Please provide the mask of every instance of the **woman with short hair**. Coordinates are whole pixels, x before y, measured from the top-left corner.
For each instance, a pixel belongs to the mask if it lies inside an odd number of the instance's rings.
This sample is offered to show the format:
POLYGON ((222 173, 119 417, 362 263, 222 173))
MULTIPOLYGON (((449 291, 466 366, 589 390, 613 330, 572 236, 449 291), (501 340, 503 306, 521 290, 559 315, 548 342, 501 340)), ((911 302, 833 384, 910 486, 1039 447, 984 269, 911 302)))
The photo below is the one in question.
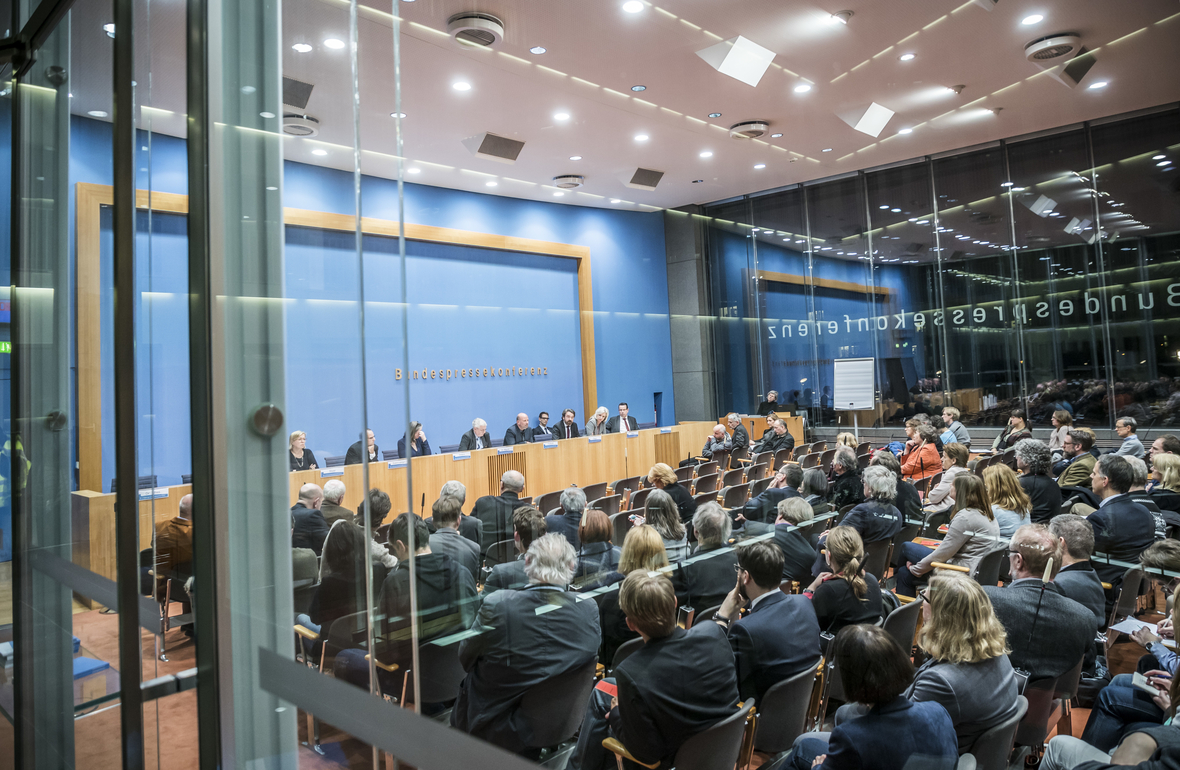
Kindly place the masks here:
POLYGON ((1000 464, 991 464, 984 470, 983 477, 989 500, 1002 538, 1010 538, 1019 527, 1031 523, 1032 502, 1020 484, 1019 479, 1013 470, 1006 465, 1000 464))
POLYGON ((1062 503, 1061 487, 1048 474, 1051 462, 1051 456, 1046 445, 1038 440, 1027 438, 1016 443, 1013 448, 1016 461, 1017 470, 1021 472, 1019 479, 1020 484, 1030 498, 1032 505, 1031 518, 1034 523, 1047 523, 1051 518, 1059 513, 1062 503))
POLYGON ((804 471, 803 480, 799 489, 800 496, 814 509, 825 502, 829 485, 827 477, 821 468, 815 467, 804 471))
POLYGON ((406 458, 431 455, 432 451, 426 437, 421 423, 415 421, 410 423, 409 430, 398 442, 398 458, 406 458), (409 436, 409 454, 407 454, 407 436, 409 436))
POLYGON ((313 469, 318 467, 317 461, 312 451, 306 448, 306 432, 299 430, 290 433, 289 444, 289 468, 291 472, 313 469))
POLYGON ((880 449, 874 453, 869 466, 883 466, 892 472, 896 479, 896 493, 894 498, 890 501, 893 506, 897 508, 905 520, 914 519, 919 519, 921 515, 921 497, 913 485, 904 482, 900 464, 896 457, 888 449, 880 449))
POLYGON ((943 473, 940 482, 927 492, 924 508, 928 513, 941 513, 950 510, 954 504, 954 480, 959 474, 970 472, 967 466, 969 455, 969 450, 964 444, 954 443, 945 447, 941 462, 943 473))
POLYGON ((670 495, 663 490, 655 489, 648 495, 644 509, 644 523, 654 528, 661 536, 670 562, 676 562, 688 557, 687 531, 681 520, 678 508, 670 495))

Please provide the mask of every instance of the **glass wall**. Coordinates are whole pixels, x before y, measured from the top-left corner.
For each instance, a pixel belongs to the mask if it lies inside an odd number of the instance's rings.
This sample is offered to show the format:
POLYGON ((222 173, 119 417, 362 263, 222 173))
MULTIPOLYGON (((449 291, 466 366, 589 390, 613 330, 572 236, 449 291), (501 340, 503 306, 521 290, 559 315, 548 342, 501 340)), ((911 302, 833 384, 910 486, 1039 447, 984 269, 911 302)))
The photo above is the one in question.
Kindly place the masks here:
POLYGON ((960 408, 966 424, 1002 425, 1013 408, 1026 407, 1034 424, 1046 426, 1057 408, 1071 412, 1075 423, 1110 429, 1116 416, 1131 415, 1142 425, 1170 425, 1174 419, 1179 358, 1173 309, 1180 307, 1180 283, 1176 283, 1180 202, 1173 160, 1180 138, 1175 107, 826 180, 707 207, 712 297, 719 321, 715 335, 718 387, 727 407, 748 412, 772 389, 789 405, 797 403, 819 424, 900 425, 906 416, 948 403, 960 408), (874 358, 879 407, 854 413, 829 408, 835 358, 874 358))

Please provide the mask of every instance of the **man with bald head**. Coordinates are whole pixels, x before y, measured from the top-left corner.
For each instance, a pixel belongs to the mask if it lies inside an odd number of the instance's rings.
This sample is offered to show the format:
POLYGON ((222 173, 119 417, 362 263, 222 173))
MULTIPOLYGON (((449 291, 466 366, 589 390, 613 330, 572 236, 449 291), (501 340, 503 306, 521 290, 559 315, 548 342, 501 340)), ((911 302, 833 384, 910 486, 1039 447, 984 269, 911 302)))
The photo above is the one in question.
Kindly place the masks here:
MULTIPOLYGON (((191 607, 186 594, 181 589, 190 575, 193 550, 192 527, 192 512, 193 494, 187 494, 179 500, 178 513, 176 517, 157 523, 155 527, 155 541, 156 555, 155 559, 156 595, 161 601, 165 595, 168 578, 174 579, 173 590, 173 597, 182 601, 182 614, 190 614, 191 607)), ((192 623, 181 627, 187 635, 192 636, 192 623)))
POLYGON ((300 488, 298 501, 291 511, 293 522, 293 530, 292 547, 312 549, 318 557, 322 552, 324 541, 330 529, 320 510, 323 502, 323 493, 320 487, 313 483, 307 483, 300 488))
POLYGON ((514 535, 513 523, 513 513, 520 504, 520 496, 524 489, 525 483, 524 476, 517 471, 510 470, 501 475, 500 496, 489 495, 478 498, 471 515, 482 523, 482 529, 480 546, 481 554, 485 554, 490 546, 501 541, 512 540, 514 535))
POLYGON ((525 413, 521 413, 517 415, 515 424, 508 429, 505 435, 503 442, 505 446, 517 444, 530 443, 532 440, 532 432, 529 427, 529 416, 525 413))

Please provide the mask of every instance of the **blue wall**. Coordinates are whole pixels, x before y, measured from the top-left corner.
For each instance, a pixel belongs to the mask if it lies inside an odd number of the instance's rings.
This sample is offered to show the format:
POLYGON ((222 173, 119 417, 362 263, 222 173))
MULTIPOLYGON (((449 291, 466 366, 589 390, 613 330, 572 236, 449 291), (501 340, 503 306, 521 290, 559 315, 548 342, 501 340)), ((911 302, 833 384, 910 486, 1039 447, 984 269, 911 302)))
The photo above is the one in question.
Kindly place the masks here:
MULTIPOLYGON (((368 412, 382 450, 394 450, 405 423, 403 386, 410 386, 411 418, 424 422, 432 447, 457 443, 475 415, 487 419, 492 436, 501 436, 519 411, 549 411, 555 423, 563 407, 573 407, 584 424, 577 309, 577 279, 573 260, 412 242, 407 245, 406 269, 411 367, 462 369, 480 365, 548 367, 547 376, 414 381, 406 371, 398 381, 394 370, 402 367, 401 268, 395 239, 366 236, 364 243, 368 412)), ((653 393, 661 393, 666 423, 674 413, 662 214, 613 211, 528 201, 407 184, 405 209, 408 222, 588 246, 591 251, 598 402, 611 408, 624 399, 640 422, 652 420, 653 393)), ((286 232, 287 430, 306 430, 312 450, 341 455, 363 425, 360 394, 359 279, 352 235, 291 227, 286 232)), ((190 470, 187 351, 186 242, 182 217, 154 215, 150 237, 140 217, 140 290, 154 293, 139 305, 140 468, 168 485, 190 470)), ((352 174, 287 161, 284 167, 284 206, 335 213, 352 214, 352 174)), ((69 181, 111 184, 110 125, 103 122, 73 117, 69 181)), ((158 136, 140 136, 139 184, 162 192, 187 193, 184 141, 158 136)), ((104 484, 113 476, 114 444, 111 308, 108 290, 103 307, 104 484)), ((397 219, 397 185, 393 181, 363 176, 364 216, 397 219)), ((110 223, 104 223, 104 287, 110 285, 110 223)))

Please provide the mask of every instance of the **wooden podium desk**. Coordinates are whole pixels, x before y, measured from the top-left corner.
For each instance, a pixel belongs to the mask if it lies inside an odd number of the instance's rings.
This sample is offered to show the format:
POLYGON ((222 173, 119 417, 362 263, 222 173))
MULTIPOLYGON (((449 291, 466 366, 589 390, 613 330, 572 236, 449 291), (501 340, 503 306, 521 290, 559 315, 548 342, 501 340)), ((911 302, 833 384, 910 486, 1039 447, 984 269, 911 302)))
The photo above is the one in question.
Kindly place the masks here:
MULTIPOLYGON (((522 496, 534 497, 576 484, 580 487, 648 473, 654 463, 664 462, 673 467, 690 454, 698 452, 714 426, 708 422, 689 422, 674 426, 642 430, 628 434, 610 434, 592 439, 585 436, 553 442, 527 444, 398 460, 369 463, 369 486, 383 490, 391 496, 393 516, 407 510, 408 496, 412 494, 412 511, 427 516, 444 483, 455 479, 467 487, 465 508, 469 511, 480 496, 499 494, 500 477, 508 470, 517 470, 524 475, 526 483, 522 496)), ((362 466, 358 464, 290 473, 290 506, 297 502, 299 487, 310 482, 322 486, 332 478, 341 478, 347 489, 341 505, 354 511, 359 509, 363 493, 362 466)))
MULTIPOLYGON (((760 440, 766 428, 766 417, 755 415, 739 415, 742 423, 745 427, 752 442, 760 440)), ((798 446, 804 442, 804 425, 803 418, 785 413, 774 413, 784 421, 789 432, 795 440, 795 446, 798 446)), ((718 419, 718 423, 725 425, 728 432, 727 416, 723 416, 718 419)), ((706 436, 701 439, 700 445, 695 449, 698 453, 704 444, 706 436)))

